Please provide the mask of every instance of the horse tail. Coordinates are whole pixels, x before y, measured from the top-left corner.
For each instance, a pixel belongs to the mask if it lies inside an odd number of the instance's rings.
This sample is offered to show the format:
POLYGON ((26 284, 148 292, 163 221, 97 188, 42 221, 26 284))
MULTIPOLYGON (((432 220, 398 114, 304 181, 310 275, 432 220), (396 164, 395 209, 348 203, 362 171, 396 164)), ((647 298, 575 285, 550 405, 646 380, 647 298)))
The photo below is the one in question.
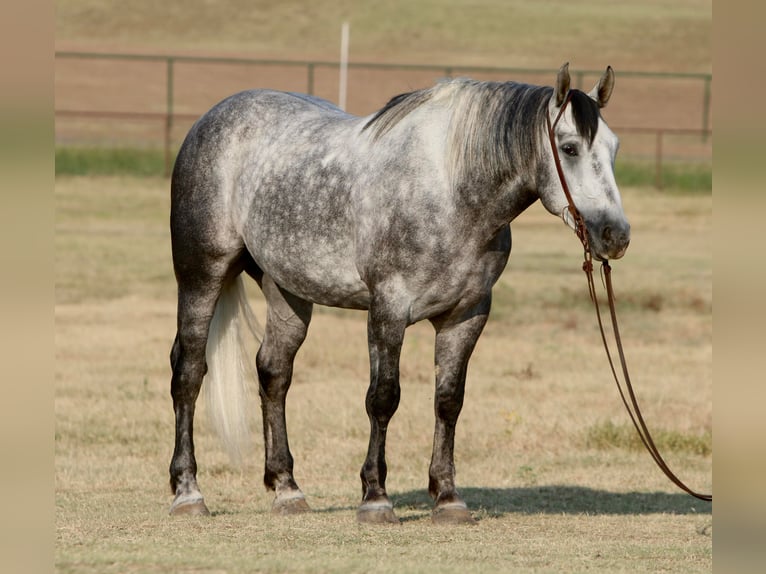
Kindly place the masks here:
POLYGON ((243 279, 241 275, 224 285, 218 300, 210 325, 206 349, 207 372, 204 381, 206 405, 211 423, 233 463, 240 464, 251 445, 251 435, 248 420, 248 405, 251 393, 248 382, 257 380, 253 361, 248 361, 244 352, 246 340, 242 327, 243 321, 252 336, 257 342, 261 342, 263 330, 257 320, 247 300, 243 279))

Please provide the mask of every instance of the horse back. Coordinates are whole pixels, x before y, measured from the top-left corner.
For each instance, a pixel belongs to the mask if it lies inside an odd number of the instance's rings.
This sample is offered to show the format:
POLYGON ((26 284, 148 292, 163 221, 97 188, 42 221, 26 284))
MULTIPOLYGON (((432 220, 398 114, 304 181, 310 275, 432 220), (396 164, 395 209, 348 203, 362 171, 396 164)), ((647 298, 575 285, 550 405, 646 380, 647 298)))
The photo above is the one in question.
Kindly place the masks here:
POLYGON ((225 250, 238 243, 245 246, 259 267, 291 292, 316 302, 341 306, 364 307, 368 296, 354 264, 353 221, 349 206, 354 166, 354 139, 361 130, 361 120, 345 113, 327 101, 310 96, 265 90, 254 90, 237 94, 219 103, 195 123, 181 148, 173 174, 171 220, 177 222, 175 235, 203 234, 205 243, 219 245, 225 250))

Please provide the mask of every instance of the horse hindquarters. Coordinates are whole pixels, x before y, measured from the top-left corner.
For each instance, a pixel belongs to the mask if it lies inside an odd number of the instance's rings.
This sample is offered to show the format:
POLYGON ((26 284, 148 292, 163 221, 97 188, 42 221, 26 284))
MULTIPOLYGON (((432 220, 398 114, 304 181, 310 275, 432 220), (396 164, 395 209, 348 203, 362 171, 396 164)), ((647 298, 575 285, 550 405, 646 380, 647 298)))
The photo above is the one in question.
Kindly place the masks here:
POLYGON ((171 387, 175 417, 175 447, 170 466, 170 485, 175 495, 170 514, 208 514, 196 480, 197 465, 194 453, 193 428, 195 405, 207 370, 206 353, 211 322, 220 296, 223 292, 226 298, 232 296, 233 281, 244 267, 243 242, 228 225, 221 198, 222 191, 215 181, 215 170, 199 170, 197 164, 204 160, 215 166, 215 157, 197 145, 197 133, 191 132, 178 155, 172 181, 170 226, 174 269, 178 286, 177 332, 171 353, 172 380, 171 387))

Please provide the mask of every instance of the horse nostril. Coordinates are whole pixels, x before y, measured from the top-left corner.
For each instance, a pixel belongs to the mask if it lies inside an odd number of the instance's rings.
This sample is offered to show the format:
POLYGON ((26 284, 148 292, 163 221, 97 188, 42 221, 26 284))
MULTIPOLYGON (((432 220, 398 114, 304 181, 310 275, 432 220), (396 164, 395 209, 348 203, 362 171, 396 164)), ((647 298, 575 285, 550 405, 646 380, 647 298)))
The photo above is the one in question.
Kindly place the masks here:
POLYGON ((611 242, 612 238, 612 230, 610 226, 605 226, 602 232, 602 241, 607 244, 611 242))

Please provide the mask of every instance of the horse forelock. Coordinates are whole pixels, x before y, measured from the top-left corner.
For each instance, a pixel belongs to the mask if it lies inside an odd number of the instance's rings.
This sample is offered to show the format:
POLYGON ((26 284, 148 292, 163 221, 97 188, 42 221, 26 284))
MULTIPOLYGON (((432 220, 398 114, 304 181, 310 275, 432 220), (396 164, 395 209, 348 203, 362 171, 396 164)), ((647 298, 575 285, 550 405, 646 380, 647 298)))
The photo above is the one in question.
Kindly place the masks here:
POLYGON ((570 102, 573 120, 578 133, 582 137, 587 140, 589 145, 592 144, 598 129, 599 121, 601 118, 600 110, 597 103, 591 97, 579 90, 572 90, 570 102))

